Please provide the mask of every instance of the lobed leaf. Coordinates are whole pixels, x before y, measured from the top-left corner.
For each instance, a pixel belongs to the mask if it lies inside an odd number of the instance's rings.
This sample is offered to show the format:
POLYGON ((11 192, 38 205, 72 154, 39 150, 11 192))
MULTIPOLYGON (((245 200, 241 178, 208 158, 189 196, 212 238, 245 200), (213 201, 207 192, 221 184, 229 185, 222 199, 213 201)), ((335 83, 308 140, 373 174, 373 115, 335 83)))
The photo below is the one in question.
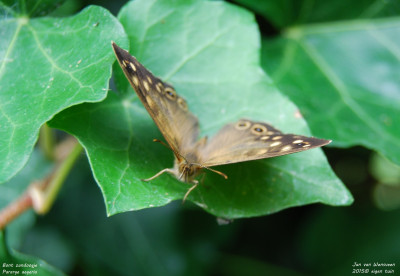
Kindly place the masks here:
POLYGON ((344 146, 361 145, 379 152, 395 163, 400 164, 400 85, 398 81, 400 74, 400 52, 398 46, 400 42, 400 19, 394 17, 385 19, 352 21, 314 25, 305 25, 293 28, 287 30, 284 36, 276 39, 264 39, 263 44, 263 66, 281 90, 285 92, 300 108, 315 135, 333 138, 333 146, 344 146))
MULTIPOLYGON (((173 84, 177 90, 187 101, 192 112, 199 117, 202 134, 211 135, 225 124, 242 117, 269 122, 285 132, 309 135, 305 121, 297 116, 297 109, 286 97, 282 96, 259 66, 260 41, 256 23, 252 14, 235 6, 221 2, 194 1, 176 1, 173 5, 166 1, 148 1, 138 0, 127 4, 120 12, 119 17, 130 38, 132 54, 156 75, 173 84)), ((164 175, 148 183, 141 181, 164 168, 173 166, 173 153, 152 141, 153 138, 163 139, 159 132, 132 89, 127 87, 125 78, 117 67, 115 81, 121 93, 110 92, 106 100, 100 103, 79 105, 60 113, 51 121, 51 125, 75 135, 85 147, 95 177, 102 190, 109 215, 121 212, 164 205, 173 200, 182 198, 190 186, 175 179, 168 175, 164 175)), ((352 197, 330 168, 321 150, 317 149, 293 155, 215 168, 229 175, 228 181, 215 174, 207 172, 203 184, 192 192, 188 199, 213 214, 227 218, 258 216, 278 211, 289 207, 318 202, 334 205, 344 205, 352 203, 352 197)))
POLYGON ((32 17, 43 16, 48 14, 56 9, 63 4, 66 0, 39 0, 35 1, 13 0, 1 0, 0 5, 1 11, 6 13, 1 15, 6 15, 11 14, 13 17, 24 16, 32 18, 32 17))
POLYGON ((40 126, 62 110, 78 103, 99 101, 106 98, 113 59, 113 55, 109 50, 110 41, 115 40, 125 45, 125 36, 122 26, 107 10, 99 7, 91 6, 74 16, 65 18, 38 18, 30 19, 26 15, 14 17, 9 13, 0 20, 0 91, 0 182, 6 181, 22 168, 27 161, 37 139, 40 126))
POLYGON ((236 0, 234 1, 241 4, 260 15, 278 29, 309 23, 325 22, 347 20, 357 18, 357 19, 374 18, 397 16, 400 10, 400 7, 396 1, 380 1, 370 0, 354 1, 349 9, 348 0, 336 0, 332 1, 318 0, 311 1, 305 0, 292 0, 270 1, 246 0, 236 0))

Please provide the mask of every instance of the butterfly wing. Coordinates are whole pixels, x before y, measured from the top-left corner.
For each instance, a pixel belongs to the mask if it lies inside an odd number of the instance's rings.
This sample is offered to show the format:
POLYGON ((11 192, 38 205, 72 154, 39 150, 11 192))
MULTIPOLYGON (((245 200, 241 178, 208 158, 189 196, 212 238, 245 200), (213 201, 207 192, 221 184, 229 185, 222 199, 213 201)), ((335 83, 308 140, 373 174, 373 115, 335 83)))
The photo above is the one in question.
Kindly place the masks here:
POLYGON ((149 71, 132 56, 127 52, 112 42, 112 46, 118 61, 127 78, 139 97, 148 112, 158 127, 164 137, 174 152, 179 161, 181 157, 176 154, 186 148, 191 148, 198 138, 199 132, 198 120, 194 115, 189 112, 185 100, 179 96, 171 85, 163 82, 149 71))
POLYGON ((288 134, 284 134, 266 123, 256 122, 241 118, 238 122, 224 126, 204 147, 201 151, 200 159, 203 166, 209 167, 213 166, 274 157, 289 154, 323 146, 331 142, 330 140, 326 140, 298 135, 288 134))

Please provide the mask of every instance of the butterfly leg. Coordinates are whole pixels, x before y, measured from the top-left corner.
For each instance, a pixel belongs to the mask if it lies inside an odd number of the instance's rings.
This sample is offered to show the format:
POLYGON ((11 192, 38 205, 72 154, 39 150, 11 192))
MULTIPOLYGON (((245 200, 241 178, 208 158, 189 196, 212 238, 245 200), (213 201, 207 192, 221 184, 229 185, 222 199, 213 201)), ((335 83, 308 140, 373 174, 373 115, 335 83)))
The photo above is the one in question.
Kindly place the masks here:
POLYGON ((143 179, 141 180, 147 182, 152 180, 156 178, 162 174, 166 172, 172 174, 174 174, 174 170, 167 168, 165 169, 164 169, 159 172, 153 176, 149 178, 145 179, 143 179))
POLYGON ((183 204, 190 193, 192 191, 200 184, 203 184, 204 183, 204 179, 206 175, 207 174, 203 171, 202 171, 200 172, 201 176, 200 180, 193 180, 189 183, 193 183, 194 185, 190 188, 188 190, 185 195, 183 199, 183 204))
POLYGON ((198 186, 199 182, 200 181, 194 180, 193 180, 190 182, 194 184, 194 185, 188 189, 188 190, 184 196, 183 198, 182 205, 186 200, 187 198, 190 193, 191 192, 198 186))

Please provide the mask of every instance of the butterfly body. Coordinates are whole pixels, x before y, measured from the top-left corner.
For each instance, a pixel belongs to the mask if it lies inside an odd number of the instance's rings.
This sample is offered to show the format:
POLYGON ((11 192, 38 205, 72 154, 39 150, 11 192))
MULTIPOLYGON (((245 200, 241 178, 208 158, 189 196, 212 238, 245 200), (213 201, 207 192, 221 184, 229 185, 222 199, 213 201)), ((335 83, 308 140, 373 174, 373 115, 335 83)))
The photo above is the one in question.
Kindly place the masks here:
POLYGON ((192 183, 194 183, 195 178, 198 176, 202 169, 203 168, 197 164, 199 163, 195 163, 188 160, 182 159, 181 160, 175 159, 173 170, 173 175, 179 180, 183 182, 192 183))
POLYGON ((285 134, 268 124, 247 119, 241 119, 234 123, 227 124, 222 128, 210 139, 206 137, 199 139, 199 126, 198 119, 189 111, 185 100, 177 94, 172 86, 163 82, 155 76, 126 51, 112 42, 112 46, 118 61, 127 78, 164 137, 175 156, 174 168, 165 169, 146 180, 151 180, 166 172, 171 174, 181 181, 196 184, 186 193, 185 198, 192 189, 197 185, 198 181, 195 179, 203 169, 214 171, 227 178, 224 174, 209 167, 254 160, 268 158, 302 151, 322 146, 332 141, 293 134, 285 134))

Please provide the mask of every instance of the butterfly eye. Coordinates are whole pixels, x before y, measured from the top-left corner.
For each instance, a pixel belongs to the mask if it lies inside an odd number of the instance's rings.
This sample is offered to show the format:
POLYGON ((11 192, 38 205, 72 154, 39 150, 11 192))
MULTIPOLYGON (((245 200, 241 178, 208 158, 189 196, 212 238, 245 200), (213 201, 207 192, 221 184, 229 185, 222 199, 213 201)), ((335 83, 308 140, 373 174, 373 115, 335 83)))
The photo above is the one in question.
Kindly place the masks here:
POLYGON ((239 130, 243 130, 248 129, 251 125, 252 124, 248 121, 240 121, 234 126, 239 130))
POLYGON ((254 124, 252 128, 252 133, 257 135, 261 135, 266 133, 267 132, 267 128, 264 126, 260 124, 254 124))
POLYGON ((165 93, 167 97, 171 100, 175 100, 177 96, 175 91, 171 88, 170 87, 166 87, 165 89, 165 93))

